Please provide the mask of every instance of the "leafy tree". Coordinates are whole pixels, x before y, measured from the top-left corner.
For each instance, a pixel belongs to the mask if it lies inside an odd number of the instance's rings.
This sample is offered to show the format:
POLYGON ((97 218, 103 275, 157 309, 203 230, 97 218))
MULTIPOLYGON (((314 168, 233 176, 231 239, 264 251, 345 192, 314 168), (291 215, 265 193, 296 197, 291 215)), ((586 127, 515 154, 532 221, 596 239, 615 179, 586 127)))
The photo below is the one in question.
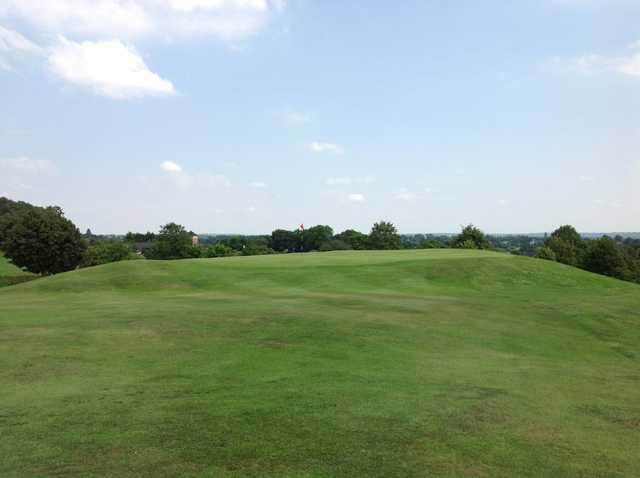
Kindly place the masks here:
POLYGON ((585 255, 583 263, 583 268, 589 271, 600 274, 625 280, 631 279, 631 270, 628 265, 621 247, 615 241, 610 238, 605 236, 605 237, 595 240, 589 242, 585 255))
POLYGON ((374 224, 369 235, 369 239, 368 242, 369 248, 376 250, 389 250, 400 249, 401 245, 401 240, 396 228, 393 224, 389 222, 382 221, 374 224))
POLYGON ((555 230, 550 237, 560 239, 569 244, 576 247, 584 247, 584 242, 581 236, 573 226, 569 225, 563 225, 555 230))
POLYGON ((331 227, 324 225, 318 225, 304 231, 302 234, 302 243, 303 251, 310 251, 319 250, 322 244, 331 240, 333 236, 333 231, 331 227))
POLYGON ((205 257, 211 258, 218 257, 224 257, 231 256, 236 254, 234 250, 229 246, 221 242, 216 242, 216 243, 207 248, 205 253, 205 257))
POLYGON ((555 261, 557 260, 556 254, 555 254, 554 250, 547 246, 542 246, 537 250, 536 255, 537 258, 546 260, 555 261))
POLYGON ((280 252, 287 252, 296 251, 299 241, 297 232, 280 229, 273 231, 271 237, 271 246, 275 251, 280 252))
POLYGON ((46 275, 59 273, 76 269, 82 260, 86 245, 77 227, 69 220, 65 218, 61 209, 57 207, 33 208, 17 215, 6 233, 6 237, 2 245, 5 255, 16 265, 33 273, 46 275))
POLYGON ((181 225, 170 223, 161 228, 156 240, 146 254, 149 259, 162 260, 169 260, 190 258, 199 257, 200 253, 199 248, 192 246, 192 235, 181 225))
POLYGON ((435 239, 427 239, 420 243, 419 248, 423 249, 427 249, 446 248, 447 246, 445 243, 439 240, 435 239))
POLYGON ((21 214, 37 208, 37 207, 25 202, 13 201, 5 197, 0 197, 0 246, 7 238, 7 233, 19 218, 21 214))
POLYGON ((128 244, 123 242, 102 241, 89 246, 84 255, 81 265, 81 267, 89 267, 114 262, 126 260, 136 259, 137 257, 128 244))
POLYGON ((143 233, 138 233, 128 232, 125 236, 125 241, 129 242, 138 243, 150 242, 156 240, 156 234, 151 232, 143 233))
POLYGON ((348 229, 339 234, 335 236, 335 239, 343 242, 349 245, 351 249, 356 250, 363 250, 367 249, 368 245, 368 236, 358 231, 352 229, 348 229))
POLYGON ((585 251, 585 244, 578 232, 572 226, 566 225, 555 230, 545 242, 545 246, 553 251, 558 262, 577 267, 581 266, 585 251))
POLYGON ((491 248, 490 244, 485 235, 480 229, 471 224, 464 227, 461 232, 453 241, 453 246, 458 248, 475 249, 489 249, 491 248))

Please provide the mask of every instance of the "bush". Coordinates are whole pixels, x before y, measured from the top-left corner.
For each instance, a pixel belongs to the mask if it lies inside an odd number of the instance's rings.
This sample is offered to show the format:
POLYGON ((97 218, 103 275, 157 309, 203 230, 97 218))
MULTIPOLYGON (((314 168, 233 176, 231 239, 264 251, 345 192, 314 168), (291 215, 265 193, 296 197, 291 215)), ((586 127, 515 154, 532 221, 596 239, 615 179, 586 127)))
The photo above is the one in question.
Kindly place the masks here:
POLYGON ((329 251, 344 250, 350 250, 352 249, 351 245, 346 242, 339 239, 332 239, 321 244, 319 250, 323 252, 329 251))
POLYGON ((557 259, 555 252, 550 247, 546 246, 542 246, 537 250, 536 255, 537 258, 547 260, 554 261, 558 260, 557 259))
POLYGON ((463 228, 460 234, 453 240, 453 247, 468 249, 489 249, 491 248, 490 244, 485 235, 480 229, 471 224, 469 224, 463 228))
POLYGON ((220 242, 218 242, 208 247, 205 251, 204 256, 208 258, 212 258, 232 256, 236 255, 236 253, 231 247, 220 242))
POLYGON ((108 263, 116 262, 126 260, 130 260, 140 258, 133 251, 129 245, 123 242, 98 242, 88 247, 84 255, 81 265, 81 267, 90 267, 108 263))

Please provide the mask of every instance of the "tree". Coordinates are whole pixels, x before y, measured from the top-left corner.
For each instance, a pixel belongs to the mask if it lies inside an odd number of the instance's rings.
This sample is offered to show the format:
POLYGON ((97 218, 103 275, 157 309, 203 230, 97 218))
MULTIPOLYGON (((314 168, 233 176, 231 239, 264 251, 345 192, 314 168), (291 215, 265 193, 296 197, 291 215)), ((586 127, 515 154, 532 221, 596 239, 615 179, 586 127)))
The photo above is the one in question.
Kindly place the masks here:
POLYGON ((231 256, 236 254, 234 250, 229 246, 221 242, 216 242, 216 243, 207 248, 205 253, 205 257, 211 258, 218 257, 224 257, 231 256))
POLYGON ((271 235, 271 245, 272 249, 278 252, 289 252, 293 251, 297 249, 298 237, 297 232, 280 229, 273 231, 271 235))
POLYGON ((2 247, 6 256, 16 265, 33 273, 46 275, 59 273, 76 269, 82 260, 86 245, 77 227, 69 220, 65 218, 61 209, 57 207, 33 208, 18 215, 7 232, 2 247))
POLYGON ((628 265, 621 247, 612 239, 606 236, 589 242, 583 262, 583 268, 592 272, 620 279, 627 280, 631 278, 631 270, 628 265))
POLYGON ((542 246, 537 250, 536 255, 537 258, 547 260, 554 261, 558 260, 557 259, 555 252, 550 247, 546 246, 542 246))
POLYGON ((446 248, 447 246, 445 243, 439 240, 435 239, 426 239, 419 244, 419 248, 424 249, 429 249, 446 248))
POLYGON ((304 252, 319 250, 322 244, 331 240, 333 236, 333 230, 330 226, 322 225, 318 225, 304 231, 302 234, 302 247, 304 252))
POLYGON ((367 249, 368 236, 358 231, 352 229, 348 229, 339 234, 335 236, 335 239, 343 242, 348 244, 352 250, 363 250, 367 249))
POLYGON ((566 225, 560 227, 553 232, 550 237, 546 240, 544 245, 553 251, 558 262, 577 267, 581 266, 585 251, 585 244, 578 232, 572 226, 566 225))
POLYGON ((400 249, 401 244, 401 240, 396 228, 393 224, 389 222, 382 221, 374 224, 369 235, 368 245, 370 249, 379 250, 387 250, 400 249))
POLYGON ((5 197, 0 197, 0 245, 6 240, 8 231, 19 218, 21 214, 37 208, 37 207, 25 202, 17 201, 19 202, 13 201, 5 197))
POLYGON ((136 259, 137 257, 127 243, 123 242, 116 242, 104 241, 102 242, 98 242, 88 247, 84 255, 81 265, 81 267, 88 267, 126 260, 136 259))
POLYGON ((473 249, 489 249, 491 248, 490 244, 485 235, 480 229, 471 224, 464 226, 460 234, 453 240, 453 246, 458 248, 473 249))
POLYGON ((190 258, 199 257, 200 253, 199 248, 192 246, 192 236, 183 226, 173 223, 169 223, 161 228, 156 240, 146 254, 149 259, 162 260, 169 260, 190 258))

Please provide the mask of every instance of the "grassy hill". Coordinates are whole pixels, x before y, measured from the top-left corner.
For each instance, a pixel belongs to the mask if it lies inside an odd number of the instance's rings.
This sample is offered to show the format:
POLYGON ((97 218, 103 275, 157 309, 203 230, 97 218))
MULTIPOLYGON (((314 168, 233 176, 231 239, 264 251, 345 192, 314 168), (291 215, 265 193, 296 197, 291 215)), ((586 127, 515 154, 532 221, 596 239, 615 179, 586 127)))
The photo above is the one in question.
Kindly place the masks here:
POLYGON ((17 284, 31 280, 35 277, 31 274, 23 271, 11 263, 0 253, 0 287, 17 284))
POLYGON ((0 289, 0 476, 236 477, 242 476, 329 477, 443 476, 448 477, 640 477, 640 287, 545 261, 486 252, 435 250, 390 252, 347 252, 164 262, 132 261, 79 271, 0 289))

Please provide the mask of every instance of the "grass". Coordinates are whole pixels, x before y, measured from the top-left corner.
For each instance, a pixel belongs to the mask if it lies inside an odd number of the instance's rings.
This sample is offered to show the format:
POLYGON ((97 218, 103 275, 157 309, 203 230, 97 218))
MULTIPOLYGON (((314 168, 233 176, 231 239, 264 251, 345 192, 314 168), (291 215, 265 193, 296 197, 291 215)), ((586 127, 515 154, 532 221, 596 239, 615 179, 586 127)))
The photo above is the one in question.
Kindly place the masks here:
POLYGON ((36 276, 27 272, 25 272, 9 262, 7 258, 0 254, 0 287, 26 282, 34 279, 36 276))
POLYGON ((0 289, 0 477, 32 476, 203 477, 390 477, 429 476, 456 477, 640 477, 640 287, 549 262, 486 252, 438 250, 387 252, 348 252, 165 262, 131 261, 64 274, 0 289))

